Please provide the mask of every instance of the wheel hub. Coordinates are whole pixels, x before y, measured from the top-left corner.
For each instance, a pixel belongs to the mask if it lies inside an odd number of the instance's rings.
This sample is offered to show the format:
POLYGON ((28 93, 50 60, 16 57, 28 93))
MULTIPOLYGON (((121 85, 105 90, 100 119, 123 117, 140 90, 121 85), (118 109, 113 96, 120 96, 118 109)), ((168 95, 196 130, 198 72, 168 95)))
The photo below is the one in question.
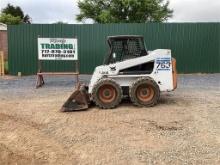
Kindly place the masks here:
POLYGON ((98 95, 100 100, 105 103, 109 103, 113 101, 114 101, 114 100, 116 97, 116 91, 114 87, 110 85, 105 85, 101 86, 98 92, 98 95))
POLYGON ((110 96, 111 92, 111 90, 110 92, 107 88, 105 91, 104 89, 104 93, 105 97, 106 97, 110 96))
POLYGON ((152 99, 154 95, 154 91, 152 87, 151 86, 141 85, 137 88, 137 90, 136 95, 139 100, 143 102, 147 102, 151 100, 152 99))
POLYGON ((146 89, 142 89, 142 92, 141 90, 143 97, 145 94, 145 97, 148 93, 147 89, 145 88, 146 89))

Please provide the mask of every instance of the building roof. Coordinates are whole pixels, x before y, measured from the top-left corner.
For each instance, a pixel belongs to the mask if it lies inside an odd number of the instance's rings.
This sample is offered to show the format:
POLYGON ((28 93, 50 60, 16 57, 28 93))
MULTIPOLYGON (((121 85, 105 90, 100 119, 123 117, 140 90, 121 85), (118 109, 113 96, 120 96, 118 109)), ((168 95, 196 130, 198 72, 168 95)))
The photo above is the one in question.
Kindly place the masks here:
POLYGON ((3 31, 7 31, 7 25, 0 22, 0 30, 3 31))

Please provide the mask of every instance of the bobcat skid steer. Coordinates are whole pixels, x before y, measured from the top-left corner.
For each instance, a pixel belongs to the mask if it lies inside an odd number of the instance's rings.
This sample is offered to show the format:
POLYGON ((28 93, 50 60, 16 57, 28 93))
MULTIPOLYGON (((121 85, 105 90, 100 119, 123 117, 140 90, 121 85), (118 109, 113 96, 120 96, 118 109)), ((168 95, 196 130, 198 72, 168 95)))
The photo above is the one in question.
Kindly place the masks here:
POLYGON ((146 107, 153 106, 157 103, 160 96, 160 92, 173 91, 177 86, 176 60, 171 57, 171 50, 165 49, 159 49, 148 52, 145 47, 143 36, 129 35, 127 36, 111 36, 107 39, 110 48, 110 52, 105 60, 103 65, 96 67, 88 86, 83 85, 79 85, 61 108, 61 111, 70 111, 86 109, 89 107, 90 102, 94 102, 99 107, 103 109, 108 109, 115 108, 121 101, 124 96, 129 96, 134 105, 146 107))

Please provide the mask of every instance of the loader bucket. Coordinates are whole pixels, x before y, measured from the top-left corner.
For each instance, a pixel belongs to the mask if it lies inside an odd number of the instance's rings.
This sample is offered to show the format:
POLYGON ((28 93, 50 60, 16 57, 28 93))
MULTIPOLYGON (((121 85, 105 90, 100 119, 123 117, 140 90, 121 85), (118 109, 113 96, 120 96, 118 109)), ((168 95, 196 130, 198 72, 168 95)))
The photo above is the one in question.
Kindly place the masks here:
POLYGON ((63 105, 60 111, 63 112, 67 112, 80 110, 84 110, 88 108, 88 106, 90 99, 89 101, 89 96, 85 87, 86 86, 78 86, 73 92, 67 100, 63 105))

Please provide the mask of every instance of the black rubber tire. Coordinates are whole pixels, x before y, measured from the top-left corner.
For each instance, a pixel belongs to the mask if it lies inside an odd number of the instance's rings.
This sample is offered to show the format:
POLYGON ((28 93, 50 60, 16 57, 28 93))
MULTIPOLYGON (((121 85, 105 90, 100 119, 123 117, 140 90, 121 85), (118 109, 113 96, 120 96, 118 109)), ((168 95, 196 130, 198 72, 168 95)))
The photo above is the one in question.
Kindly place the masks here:
POLYGON ((138 79, 130 86, 129 91, 130 100, 134 103, 132 104, 142 107, 149 107, 153 106, 157 104, 160 96, 160 92, 159 88, 157 84, 152 78, 148 77, 143 77, 145 78, 140 78, 138 79), (137 91, 138 87, 142 86, 140 85, 145 85, 146 83, 154 92, 153 96, 151 97, 153 98, 148 101, 145 101, 145 102, 141 100, 137 97, 137 91))
POLYGON ((119 84, 116 83, 113 79, 109 78, 103 78, 99 80, 95 85, 92 91, 92 99, 95 104, 100 108, 105 109, 110 109, 114 108, 121 102, 123 94, 122 91, 122 89, 119 84), (113 89, 114 87, 116 95, 114 100, 108 103, 103 102, 100 98, 99 95, 99 89, 105 85, 110 85, 113 89))

